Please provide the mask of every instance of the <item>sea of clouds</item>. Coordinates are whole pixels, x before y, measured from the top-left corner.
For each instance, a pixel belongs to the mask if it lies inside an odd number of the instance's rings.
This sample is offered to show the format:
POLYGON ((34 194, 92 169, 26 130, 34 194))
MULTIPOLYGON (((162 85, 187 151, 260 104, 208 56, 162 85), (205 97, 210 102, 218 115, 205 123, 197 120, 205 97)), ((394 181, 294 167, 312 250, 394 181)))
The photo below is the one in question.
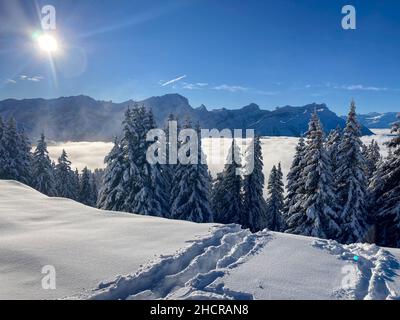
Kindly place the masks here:
MULTIPOLYGON (((113 143, 99 142, 65 142, 61 143, 51 143, 48 147, 50 157, 56 162, 63 149, 65 149, 72 164, 72 167, 81 170, 86 166, 90 169, 100 168, 104 168, 104 158, 113 147, 113 143)), ((262 149, 264 161, 264 173, 267 180, 270 171, 273 165, 281 164, 285 179, 290 167, 295 152, 295 148, 298 142, 298 138, 290 137, 264 137, 262 140, 262 149)), ((207 138, 202 140, 203 150, 207 157, 207 160, 211 174, 215 177, 217 173, 223 170, 225 162, 230 145, 230 141, 226 139, 211 139, 207 138)), ((390 139, 390 129, 374 129, 375 136, 366 136, 362 137, 363 142, 367 144, 373 139, 377 141, 381 148, 381 154, 385 157, 387 154, 387 147, 383 144, 390 139)), ((239 143, 239 146, 243 149, 243 144, 239 143)))

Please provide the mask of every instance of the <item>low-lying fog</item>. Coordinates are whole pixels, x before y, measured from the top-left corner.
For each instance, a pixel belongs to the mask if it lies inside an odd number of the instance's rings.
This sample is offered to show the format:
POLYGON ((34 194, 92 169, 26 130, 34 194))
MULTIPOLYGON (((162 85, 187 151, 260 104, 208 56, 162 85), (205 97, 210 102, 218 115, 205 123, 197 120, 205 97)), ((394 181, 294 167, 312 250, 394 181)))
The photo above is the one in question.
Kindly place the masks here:
MULTIPOLYGON (((104 168, 104 158, 111 149, 114 143, 96 142, 66 142, 60 143, 49 144, 48 150, 51 158, 56 161, 63 149, 65 149, 72 163, 72 167, 81 170, 86 166, 91 169, 100 168, 104 168)), ((281 162, 283 172, 285 177, 290 167, 294 151, 299 138, 287 137, 264 137, 262 140, 262 146, 264 161, 264 173, 267 178, 273 165, 281 162)), ((225 139, 203 139, 203 150, 207 157, 208 164, 213 177, 218 172, 222 171, 230 144, 225 139)), ((387 148, 383 143, 390 139, 390 129, 374 129, 373 132, 377 135, 361 137, 364 143, 368 143, 373 139, 377 140, 381 148, 381 155, 387 156, 387 148)))

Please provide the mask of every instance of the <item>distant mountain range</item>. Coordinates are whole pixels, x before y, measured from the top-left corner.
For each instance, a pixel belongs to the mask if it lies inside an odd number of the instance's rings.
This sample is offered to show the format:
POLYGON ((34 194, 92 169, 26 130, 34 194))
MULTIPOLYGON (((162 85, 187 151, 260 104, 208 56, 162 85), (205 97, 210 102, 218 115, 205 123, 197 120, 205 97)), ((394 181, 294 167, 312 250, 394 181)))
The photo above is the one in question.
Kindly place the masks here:
MULTIPOLYGON (((361 114, 357 116, 361 124, 369 128, 374 129, 381 129, 390 128, 393 122, 396 122, 397 113, 395 112, 381 113, 372 112, 372 113, 365 114, 361 114)), ((341 118, 346 118, 345 116, 341 118)))
MULTIPOLYGON (((91 97, 80 95, 81 96, 63 97, 55 99, 25 99, 21 100, 9 99, 0 101, 0 115, 4 118, 14 117, 18 123, 22 124, 31 139, 36 140, 43 131, 49 140, 60 141, 112 141, 115 136, 120 134, 123 115, 128 106, 134 105, 135 101, 130 100, 122 103, 117 103, 95 100, 91 97)), ((151 98, 136 102, 152 109, 158 126, 163 127, 168 116, 171 112, 183 120, 188 117, 194 122, 199 122, 202 128, 233 129, 255 129, 256 134, 267 136, 302 136, 307 130, 311 112, 317 110, 325 131, 327 132, 339 126, 344 127, 346 121, 327 108, 326 104, 312 104, 300 107, 287 106, 277 108, 273 111, 263 110, 257 105, 253 103, 239 109, 231 110, 227 109, 209 110, 203 105, 197 108, 191 107, 187 99, 179 94, 170 94, 151 98)), ((363 125, 361 132, 365 135, 373 134, 370 130, 363 125)))

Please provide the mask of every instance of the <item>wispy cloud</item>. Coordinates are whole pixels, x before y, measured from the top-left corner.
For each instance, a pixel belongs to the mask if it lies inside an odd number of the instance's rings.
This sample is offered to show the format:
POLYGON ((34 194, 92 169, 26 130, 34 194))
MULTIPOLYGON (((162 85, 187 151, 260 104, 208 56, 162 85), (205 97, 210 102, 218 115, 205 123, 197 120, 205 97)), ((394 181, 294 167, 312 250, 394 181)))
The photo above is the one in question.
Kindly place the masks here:
POLYGON ((237 85, 231 85, 224 84, 217 86, 213 87, 214 90, 220 90, 232 92, 241 92, 248 91, 249 89, 249 88, 237 85))
POLYGON ((385 87, 366 86, 365 86, 361 84, 356 84, 358 85, 347 85, 341 86, 338 88, 352 91, 356 90, 371 91, 386 91, 389 89, 385 87))
POLYGON ((187 75, 183 75, 183 76, 178 77, 174 79, 166 81, 167 82, 161 82, 161 86, 166 86, 172 84, 181 80, 187 77, 185 76, 187 75))
POLYGON ((20 80, 25 81, 39 82, 40 81, 44 78, 43 77, 39 75, 34 76, 20 75, 20 80))
POLYGON ((15 80, 11 79, 8 79, 4 80, 4 83, 7 84, 15 84, 18 82, 15 80))
POLYGON ((183 89, 193 90, 198 89, 202 89, 208 86, 208 83, 200 82, 196 83, 183 83, 183 89))
POLYGON ((392 91, 397 89, 386 88, 388 87, 368 86, 360 84, 342 85, 330 83, 331 82, 325 82, 327 83, 319 84, 306 84, 303 88, 305 89, 326 88, 330 88, 340 90, 357 91, 374 91, 376 92, 381 91, 392 91))
POLYGON ((237 85, 231 85, 224 84, 212 87, 212 89, 222 91, 226 91, 234 93, 237 92, 247 92, 253 94, 269 96, 276 95, 280 93, 279 91, 271 91, 261 90, 254 88, 237 85))
POLYGON ((320 88, 318 89, 323 88, 330 88, 332 87, 332 83, 328 82, 324 82, 326 83, 314 84, 307 84, 303 87, 297 88, 295 89, 309 89, 320 88))

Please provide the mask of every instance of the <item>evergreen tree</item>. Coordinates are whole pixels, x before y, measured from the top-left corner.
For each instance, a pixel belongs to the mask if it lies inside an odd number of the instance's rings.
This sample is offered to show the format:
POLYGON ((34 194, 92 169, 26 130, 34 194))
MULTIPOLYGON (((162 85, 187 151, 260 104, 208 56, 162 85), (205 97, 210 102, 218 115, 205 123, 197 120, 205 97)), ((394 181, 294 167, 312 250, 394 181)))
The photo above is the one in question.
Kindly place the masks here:
MULTIPOLYGON (((177 165, 176 163, 171 163, 170 158, 170 152, 169 148, 173 146, 169 136, 170 134, 169 125, 171 121, 178 121, 172 113, 168 117, 164 129, 166 137, 167 146, 166 147, 166 157, 167 163, 159 166, 161 171, 162 179, 162 183, 160 186, 168 200, 165 204, 165 210, 167 214, 166 217, 170 217, 170 205, 169 200, 171 197, 172 182, 177 165)), ((179 125, 177 128, 177 135, 179 132, 179 125)))
POLYGON ((146 215, 165 216, 167 208, 167 197, 161 187, 162 179, 161 172, 159 164, 154 165, 150 165, 146 158, 146 152, 151 143, 146 141, 146 135, 149 130, 155 128, 155 124, 152 112, 148 112, 142 105, 131 110, 131 114, 128 121, 129 129, 129 134, 124 138, 127 139, 128 152, 130 185, 131 189, 125 202, 127 211, 146 215))
POLYGON ((276 231, 281 231, 284 229, 283 214, 284 205, 283 196, 283 187, 282 177, 278 169, 273 165, 268 181, 268 194, 266 216, 266 226, 269 230, 276 231))
MULTIPOLYGON (((371 200, 370 211, 373 215, 373 221, 376 225, 376 243, 381 246, 400 247, 400 160, 400 121, 392 125, 392 131, 395 135, 388 144, 392 151, 392 153, 379 167, 376 171, 371 181, 369 189, 371 194, 371 200)), ((400 114, 397 116, 400 118, 400 114)))
POLYGON ((79 202, 80 202, 79 189, 80 191, 80 181, 81 177, 80 176, 79 171, 76 167, 74 172, 73 179, 73 193, 75 194, 74 199, 75 200, 79 202))
POLYGON ((283 185, 283 174, 281 164, 281 162, 278 163, 277 172, 279 180, 282 182, 283 185))
POLYGON ((267 201, 267 208, 266 212, 267 222, 267 229, 274 231, 282 231, 284 227, 283 220, 284 198, 283 199, 284 186, 282 180, 282 174, 279 163, 279 167, 278 170, 274 164, 270 174, 268 182, 268 191, 269 195, 267 201))
POLYGON ((324 148, 324 140, 322 128, 316 112, 313 112, 309 125, 309 129, 307 133, 307 142, 304 157, 300 164, 303 168, 300 178, 300 183, 303 184, 304 193, 299 200, 299 204, 294 212, 291 212, 287 221, 288 225, 287 232, 322 238, 328 238, 335 239, 340 230, 335 220, 336 213, 333 210, 335 195, 332 190, 333 181, 329 158, 324 148))
MULTIPOLYGON (((99 206, 104 209, 109 209, 141 214, 149 214, 140 208, 139 209, 137 196, 145 183, 143 174, 145 169, 143 166, 146 160, 146 144, 145 140, 146 112, 144 108, 136 105, 131 109, 127 109, 123 123, 123 136, 121 140, 120 145, 116 144, 111 152, 106 159, 107 166, 104 178, 102 191, 99 200, 99 206)), ((150 171, 147 171, 147 180, 150 180, 150 171)))
MULTIPOLYGON (((165 165, 158 163, 150 165, 148 162, 146 163, 149 164, 151 175, 150 187, 153 193, 152 196, 153 197, 158 209, 154 213, 154 209, 152 207, 153 215, 157 215, 163 217, 170 217, 170 209, 169 205, 171 182, 174 176, 170 174, 170 172, 166 171, 165 165)), ((148 115, 148 128, 146 132, 152 129, 156 128, 156 125, 152 111, 153 110, 149 110, 148 115)), ((150 143, 147 143, 147 148, 149 147, 150 143)), ((165 154, 167 160, 168 153, 165 154)), ((162 152, 161 149, 157 152, 162 152)))
POLYGON ((284 219, 286 223, 286 221, 292 213, 296 212, 299 209, 300 201, 299 201, 304 194, 304 185, 301 179, 303 173, 304 167, 304 162, 302 162, 305 155, 305 146, 304 139, 305 138, 301 137, 296 147, 296 151, 292 162, 291 167, 287 176, 287 194, 285 200, 285 214, 284 219))
POLYGON ((342 138, 342 131, 340 127, 338 125, 338 127, 330 132, 326 140, 325 147, 325 148, 330 159, 332 170, 332 172, 336 172, 337 166, 338 148, 342 138))
POLYGON ((105 158, 106 168, 102 177, 102 186, 99 192, 97 203, 97 207, 105 210, 120 211, 124 211, 125 205, 126 190, 124 187, 124 182, 128 178, 123 175, 127 175, 125 155, 123 150, 117 139, 115 139, 114 146, 110 152, 105 158))
POLYGON ((31 160, 30 145, 28 139, 23 131, 18 132, 15 120, 12 117, 8 122, 6 129, 3 132, 3 145, 5 148, 5 158, 3 170, 3 179, 17 180, 25 184, 30 184, 31 177, 30 172, 31 160))
POLYGON ((82 171, 82 172, 79 183, 79 202, 89 206, 93 206, 95 205, 95 201, 93 193, 92 176, 91 172, 86 166, 82 171))
POLYGON ((363 155, 365 159, 366 164, 365 165, 365 170, 367 179, 370 180, 375 172, 379 163, 381 160, 380 149, 378 144, 373 138, 371 142, 368 146, 363 145, 363 155))
POLYGON ((266 203, 263 194, 265 180, 263 172, 263 158, 260 137, 256 136, 251 143, 253 143, 253 146, 249 146, 246 151, 245 158, 245 162, 248 163, 253 162, 254 166, 252 172, 245 172, 243 179, 243 198, 241 216, 241 222, 244 227, 249 229, 254 232, 257 231, 262 230, 267 227, 266 208, 266 203))
POLYGON ((151 143, 146 140, 147 132, 155 127, 155 123, 153 115, 151 111, 147 111, 144 106, 135 105, 132 109, 127 109, 123 123, 123 136, 120 143, 116 143, 113 149, 105 160, 107 164, 103 179, 103 185, 100 191, 98 202, 99 208, 114 210, 123 211, 147 215, 164 216, 168 216, 168 210, 169 198, 164 187, 165 182, 162 170, 160 164, 152 165, 146 159, 147 150, 151 143))
POLYGON ((20 154, 18 164, 19 162, 20 181, 28 185, 31 185, 32 177, 31 167, 32 165, 32 157, 31 148, 32 148, 29 140, 24 130, 25 129, 21 129, 19 133, 19 146, 20 154))
POLYGON ((360 139, 360 126, 356 118, 355 103, 352 101, 341 143, 338 148, 338 165, 335 173, 336 179, 337 195, 338 203, 340 210, 340 223, 342 231, 339 240, 343 243, 349 243, 365 241, 368 229, 366 211, 366 197, 367 179, 365 173, 365 160, 362 154, 362 143, 360 139))
POLYGON ((57 163, 55 172, 57 196, 71 199, 76 200, 77 195, 76 191, 76 187, 75 174, 71 169, 71 163, 68 158, 67 153, 63 150, 61 155, 58 159, 58 163, 57 163))
MULTIPOLYGON (((210 207, 210 178, 207 164, 203 164, 200 159, 204 158, 202 151, 200 137, 198 140, 198 145, 197 164, 183 164, 179 162, 174 175, 171 194, 171 217, 175 219, 186 220, 196 222, 213 222, 213 216, 210 207)), ((191 124, 188 120, 184 126, 185 130, 191 128, 191 124)), ((188 139, 182 143, 185 144, 189 142, 188 139)), ((197 127, 198 132, 199 134, 199 128, 197 127)))
POLYGON ((49 196, 56 196, 57 193, 53 167, 50 159, 48 154, 47 145, 43 132, 40 139, 38 140, 36 148, 33 154, 32 161, 32 187, 40 192, 49 196))
POLYGON ((91 201, 90 199, 91 206, 96 207, 98 196, 98 184, 94 173, 91 173, 90 183, 91 189, 91 201))
POLYGON ((214 222, 226 224, 233 223, 240 223, 241 199, 241 178, 239 170, 241 166, 240 161, 240 151, 234 139, 233 139, 229 150, 224 170, 218 177, 213 189, 214 192, 212 196, 212 209, 214 217, 214 222))

